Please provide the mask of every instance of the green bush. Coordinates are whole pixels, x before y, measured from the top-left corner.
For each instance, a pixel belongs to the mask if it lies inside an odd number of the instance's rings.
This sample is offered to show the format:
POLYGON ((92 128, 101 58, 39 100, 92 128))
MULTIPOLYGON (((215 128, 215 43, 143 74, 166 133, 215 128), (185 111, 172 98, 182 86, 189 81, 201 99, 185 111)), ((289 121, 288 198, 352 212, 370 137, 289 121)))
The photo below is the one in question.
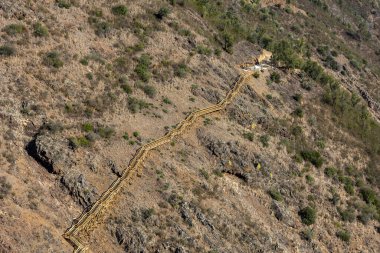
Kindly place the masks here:
POLYGON ((259 139, 262 144, 264 147, 268 147, 269 145, 270 136, 268 135, 264 135, 260 136, 260 139, 259 139))
POLYGON ((374 205, 376 206, 380 204, 379 201, 378 197, 376 195, 375 191, 371 189, 368 187, 363 187, 360 189, 360 193, 363 200, 368 204, 374 205))
POLYGON ((337 232, 336 235, 338 238, 345 242, 349 242, 350 241, 351 235, 349 231, 345 230, 341 230, 337 232))
POLYGON ((283 201, 283 198, 281 194, 278 190, 274 189, 270 189, 268 192, 268 193, 272 199, 276 200, 277 201, 283 201))
POLYGON ((129 97, 128 100, 128 109, 133 113, 137 113, 139 111, 143 109, 149 108, 150 106, 150 104, 145 102, 145 101, 132 97, 129 97))
POLYGON ((107 139, 111 138, 115 133, 115 130, 113 128, 109 127, 101 127, 96 130, 96 131, 99 135, 101 137, 107 139))
POLYGON ((311 225, 315 223, 317 217, 317 213, 315 209, 309 206, 307 206, 299 211, 298 213, 301 218, 303 224, 304 223, 306 225, 311 225))
POLYGON ((106 21, 100 21, 102 22, 95 23, 95 34, 100 37, 106 37, 109 33, 111 30, 111 24, 106 21))
POLYGON ((309 184, 313 184, 315 181, 315 179, 310 175, 306 175, 305 178, 307 183, 309 184))
POLYGON ((50 67, 59 68, 63 66, 63 62, 60 58, 60 56, 58 52, 52 51, 54 52, 50 52, 46 54, 45 55, 43 61, 45 65, 50 67))
POLYGON ((149 55, 145 54, 144 54, 139 58, 138 63, 135 69, 135 71, 138 76, 142 81, 147 82, 148 82, 151 76, 149 69, 151 62, 149 55))
POLYGON ((58 0, 56 1, 59 8, 63 8, 68 9, 71 7, 71 2, 66 0, 58 0))
POLYGON ((185 63, 178 63, 180 64, 176 64, 172 67, 174 67, 174 72, 175 76, 180 77, 182 78, 186 76, 188 69, 185 63))
POLYGON ((366 224, 368 224, 368 222, 374 219, 380 220, 380 213, 375 206, 371 205, 365 205, 360 208, 360 216, 359 214, 358 219, 361 223, 366 224))
POLYGON ((337 169, 333 167, 326 167, 324 171, 325 175, 330 178, 334 178, 337 174, 337 169))
POLYGON ((155 13, 155 17, 160 20, 161 20, 169 15, 170 11, 169 9, 165 7, 161 7, 158 12, 155 13))
POLYGON ((252 76, 257 79, 258 78, 260 77, 260 73, 256 71, 256 72, 253 73, 252 76))
POLYGON ((343 181, 344 185, 344 188, 346 192, 350 195, 353 195, 355 193, 354 188, 354 183, 352 179, 348 177, 344 177, 343 181))
POLYGON ((112 14, 113 14, 117 16, 123 16, 127 15, 128 12, 128 8, 124 5, 118 5, 113 7, 112 8, 111 10, 112 14))
POLYGON ((287 40, 281 40, 273 45, 273 50, 272 48, 273 53, 272 58, 273 62, 277 64, 278 65, 293 69, 294 68, 300 68, 302 65, 302 61, 297 52, 297 47, 291 42, 287 40))
POLYGON ((33 25, 34 31, 34 36, 39 37, 44 37, 48 36, 49 33, 47 28, 39 22, 38 22, 33 25))
POLYGON ((200 54, 210 56, 212 52, 213 51, 209 48, 205 46, 199 45, 196 49, 198 54, 200 54))
POLYGON ((165 97, 163 99, 163 103, 168 104, 172 104, 172 102, 169 98, 165 97))
POLYGON ((276 72, 272 72, 270 75, 270 80, 276 83, 280 83, 280 74, 276 72))
POLYGON ((302 118, 304 115, 303 109, 301 107, 297 107, 293 112, 292 114, 297 117, 302 118))
POLYGON ((154 98, 156 96, 157 92, 155 87, 151 85, 145 84, 147 85, 140 85, 139 88, 150 98, 154 98))
POLYGON ((71 148, 76 149, 80 147, 89 147, 91 144, 90 140, 87 138, 82 136, 80 137, 73 137, 69 138, 69 144, 71 148))
POLYGON ((122 84, 120 87, 122 88, 124 92, 128 94, 132 94, 133 91, 131 86, 128 84, 122 84))
POLYGON ((4 199, 6 197, 10 194, 12 187, 12 185, 10 184, 5 176, 0 176, 0 200, 4 199))
POLYGON ((343 210, 339 208, 338 211, 341 217, 342 221, 351 222, 353 222, 354 221, 356 216, 355 215, 355 210, 351 208, 347 208, 346 210, 343 210))
POLYGON ((0 46, 0 56, 10 56, 14 55, 16 51, 13 47, 5 45, 4 46, 0 46))
POLYGON ((248 140, 252 142, 254 139, 254 134, 251 132, 245 132, 244 134, 243 132, 243 137, 248 140))
POLYGON ((94 128, 92 124, 90 123, 84 123, 82 126, 83 131, 88 132, 90 132, 94 130, 94 128))
POLYGON ((17 35, 18 34, 25 33, 26 31, 26 27, 24 25, 20 24, 12 24, 5 26, 3 29, 3 31, 7 33, 8 35, 13 36, 17 35))
POLYGON ((321 167, 323 163, 323 159, 318 151, 308 150, 303 150, 305 151, 301 151, 301 153, 300 153, 302 157, 305 161, 308 161, 318 168, 320 168, 321 167))

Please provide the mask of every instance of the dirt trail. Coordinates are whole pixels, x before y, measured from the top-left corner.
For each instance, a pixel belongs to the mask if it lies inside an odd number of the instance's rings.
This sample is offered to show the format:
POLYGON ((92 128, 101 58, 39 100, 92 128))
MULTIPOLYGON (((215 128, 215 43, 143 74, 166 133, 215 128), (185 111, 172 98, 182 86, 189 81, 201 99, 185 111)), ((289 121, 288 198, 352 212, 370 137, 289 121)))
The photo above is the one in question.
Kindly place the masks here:
POLYGON ((82 239, 84 234, 89 235, 96 225, 102 222, 102 219, 107 209, 125 184, 129 180, 137 173, 150 151, 156 148, 172 141, 172 139, 180 135, 194 123, 199 118, 205 115, 225 109, 232 101, 240 91, 241 88, 252 75, 253 71, 246 71, 241 73, 238 79, 231 90, 227 94, 225 98, 217 104, 191 113, 183 121, 178 124, 176 128, 169 132, 164 136, 146 144, 139 149, 131 160, 128 167, 123 172, 121 176, 111 184, 111 185, 91 207, 83 212, 80 217, 74 220, 72 225, 63 235, 74 247, 74 252, 86 252, 88 248, 82 239))

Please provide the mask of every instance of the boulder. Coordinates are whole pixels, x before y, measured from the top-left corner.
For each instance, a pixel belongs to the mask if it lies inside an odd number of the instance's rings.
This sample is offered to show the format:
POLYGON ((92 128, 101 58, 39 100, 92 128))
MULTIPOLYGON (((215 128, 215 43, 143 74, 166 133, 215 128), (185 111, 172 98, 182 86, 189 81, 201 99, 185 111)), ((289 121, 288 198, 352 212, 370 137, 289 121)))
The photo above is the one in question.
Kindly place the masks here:
POLYGON ((51 173, 60 174, 68 169, 74 165, 74 161, 72 159, 72 152, 69 148, 68 144, 68 140, 49 134, 43 134, 39 135, 27 145, 26 149, 29 155, 30 155, 51 173))
POLYGON ((97 197, 98 199, 98 194, 95 188, 86 181, 84 175, 77 172, 73 171, 71 172, 66 174, 62 176, 61 181, 62 185, 67 189, 76 202, 85 208, 86 208, 96 201, 97 197))
POLYGON ((291 227, 295 227, 295 223, 289 212, 282 203, 281 203, 277 201, 273 201, 271 207, 277 220, 281 221, 287 225, 291 227))
POLYGON ((144 234, 145 233, 136 227, 131 227, 122 225, 118 225, 120 226, 117 226, 114 233, 117 241, 120 245, 123 245, 125 253, 126 252, 131 253, 140 252, 138 253, 147 252, 147 250, 145 249, 147 241, 147 236, 144 234))

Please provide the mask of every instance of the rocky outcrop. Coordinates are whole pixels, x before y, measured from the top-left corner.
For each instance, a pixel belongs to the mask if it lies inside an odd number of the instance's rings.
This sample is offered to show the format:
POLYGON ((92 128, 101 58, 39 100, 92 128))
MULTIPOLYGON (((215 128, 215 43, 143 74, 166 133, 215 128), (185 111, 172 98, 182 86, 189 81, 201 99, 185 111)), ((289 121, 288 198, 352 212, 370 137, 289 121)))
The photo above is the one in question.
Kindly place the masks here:
POLYGON ((98 194, 95 188, 86 181, 84 175, 77 172, 70 172, 61 177, 61 181, 62 185, 67 189, 69 193, 77 203, 86 208, 96 201, 97 197, 98 199, 98 194))
POLYGON ((198 96, 200 96, 207 100, 207 101, 211 103, 216 104, 221 101, 222 97, 222 96, 218 90, 202 87, 198 87, 193 89, 192 90, 193 95, 198 96))
POLYGON ((295 223, 292 217, 289 212, 283 204, 277 201, 273 201, 271 207, 274 213, 274 215, 277 219, 277 220, 281 221, 287 225, 291 227, 295 227, 295 223))
POLYGON ((139 229, 135 227, 124 226, 118 225, 120 226, 117 226, 114 232, 116 238, 118 243, 124 247, 124 251, 128 253, 143 252, 147 252, 146 250, 147 236, 139 229))
POLYGON ((40 134, 33 140, 27 145, 26 149, 30 156, 31 156, 51 173, 57 174, 61 174, 69 168, 74 164, 73 160, 71 159, 72 155, 72 151, 68 147, 68 141, 59 137, 49 134, 40 134))
POLYGON ((213 136, 206 133, 202 128, 197 131, 197 136, 200 141, 208 150, 212 155, 218 158, 218 162, 219 164, 218 169, 222 172, 228 173, 236 176, 242 179, 247 182, 251 182, 253 178, 253 170, 260 163, 262 167, 266 162, 262 160, 259 156, 247 152, 245 148, 237 141, 231 142, 233 141, 223 142, 213 136))

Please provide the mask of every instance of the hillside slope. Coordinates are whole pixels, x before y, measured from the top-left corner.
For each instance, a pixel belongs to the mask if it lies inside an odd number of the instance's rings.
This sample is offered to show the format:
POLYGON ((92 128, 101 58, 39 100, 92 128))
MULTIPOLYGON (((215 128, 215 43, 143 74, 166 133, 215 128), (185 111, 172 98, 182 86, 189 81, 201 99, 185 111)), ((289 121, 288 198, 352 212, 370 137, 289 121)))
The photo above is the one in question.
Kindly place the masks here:
POLYGON ((273 53, 270 69, 254 73, 238 96, 225 110, 198 120, 190 130, 167 145, 152 151, 138 174, 128 182, 93 231, 79 235, 93 252, 380 252, 380 199, 379 195, 380 171, 380 50, 380 1, 299 0, 285 1, 211 1, 189 0, 153 1, 93 1, 69 0, 19 1, 0 2, 0 166, 0 252, 70 252, 74 249, 62 236, 80 214, 88 209, 121 174, 141 146, 164 135, 192 112, 220 102, 230 89, 242 70, 237 67, 240 63, 253 62, 265 48, 273 53))

